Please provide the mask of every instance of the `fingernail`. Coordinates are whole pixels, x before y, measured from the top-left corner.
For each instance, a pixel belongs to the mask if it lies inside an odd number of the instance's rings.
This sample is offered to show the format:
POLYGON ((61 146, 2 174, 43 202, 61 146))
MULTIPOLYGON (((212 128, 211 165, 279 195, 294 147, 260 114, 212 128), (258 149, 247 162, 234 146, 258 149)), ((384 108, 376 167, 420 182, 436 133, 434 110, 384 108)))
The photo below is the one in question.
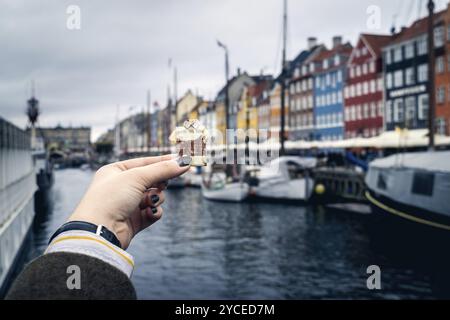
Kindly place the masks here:
POLYGON ((153 214, 156 214, 157 212, 158 211, 156 207, 152 207, 151 209, 153 214))
POLYGON ((152 195, 151 198, 152 203, 155 204, 160 200, 158 199, 160 199, 158 195, 152 195))
POLYGON ((183 155, 177 159, 178 165, 181 167, 189 166, 190 165, 192 160, 191 156, 187 155, 183 155))

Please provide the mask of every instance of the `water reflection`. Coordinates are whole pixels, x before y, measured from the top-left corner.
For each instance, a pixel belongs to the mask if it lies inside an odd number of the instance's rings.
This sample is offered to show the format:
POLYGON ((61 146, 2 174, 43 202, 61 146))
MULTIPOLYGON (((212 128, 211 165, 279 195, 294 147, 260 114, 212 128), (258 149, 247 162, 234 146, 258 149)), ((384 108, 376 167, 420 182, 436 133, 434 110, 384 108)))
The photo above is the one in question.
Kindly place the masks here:
MULTIPOLYGON (((136 267, 132 280, 141 299, 237 299, 246 298, 250 299, 355 298, 432 298, 431 282, 427 274, 406 263, 400 264, 386 254, 386 248, 374 250, 373 242, 366 228, 370 221, 367 217, 327 211, 320 207, 308 207, 263 203, 234 204, 230 203, 215 203, 202 199, 200 190, 194 189, 168 190, 163 220, 137 236, 128 251, 135 257, 136 267), (382 291, 369 291, 366 287, 366 267, 372 264, 378 264, 382 270, 382 291)), ((49 237, 67 218, 83 195, 92 177, 92 172, 76 170, 56 171, 55 184, 50 196, 51 204, 42 210, 36 220, 34 228, 34 242, 28 256, 29 260, 45 249, 49 237)))

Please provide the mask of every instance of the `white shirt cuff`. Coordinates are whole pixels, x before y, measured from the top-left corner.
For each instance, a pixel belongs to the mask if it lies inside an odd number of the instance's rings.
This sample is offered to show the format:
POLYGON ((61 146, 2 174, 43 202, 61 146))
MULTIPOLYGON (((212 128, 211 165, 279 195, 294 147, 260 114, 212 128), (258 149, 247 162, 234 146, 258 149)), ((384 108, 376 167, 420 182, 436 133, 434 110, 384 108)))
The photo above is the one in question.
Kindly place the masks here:
POLYGON ((129 277, 131 277, 134 267, 134 261, 133 257, 121 248, 116 246, 100 236, 87 231, 75 230, 71 230, 62 233, 55 237, 49 245, 44 254, 56 252, 67 252, 83 254, 97 258, 117 268, 123 272, 129 277))

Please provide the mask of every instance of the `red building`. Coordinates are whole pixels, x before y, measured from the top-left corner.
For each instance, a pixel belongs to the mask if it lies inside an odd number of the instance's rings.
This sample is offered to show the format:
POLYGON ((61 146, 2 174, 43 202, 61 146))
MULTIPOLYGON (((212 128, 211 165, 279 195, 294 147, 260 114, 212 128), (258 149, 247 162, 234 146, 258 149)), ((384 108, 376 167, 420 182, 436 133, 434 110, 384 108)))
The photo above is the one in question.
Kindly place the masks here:
POLYGON ((383 79, 382 49, 390 40, 392 36, 365 34, 361 34, 348 62, 348 75, 344 91, 345 119, 345 134, 347 138, 376 136, 382 132, 384 127, 384 103, 383 94, 384 90, 383 79))

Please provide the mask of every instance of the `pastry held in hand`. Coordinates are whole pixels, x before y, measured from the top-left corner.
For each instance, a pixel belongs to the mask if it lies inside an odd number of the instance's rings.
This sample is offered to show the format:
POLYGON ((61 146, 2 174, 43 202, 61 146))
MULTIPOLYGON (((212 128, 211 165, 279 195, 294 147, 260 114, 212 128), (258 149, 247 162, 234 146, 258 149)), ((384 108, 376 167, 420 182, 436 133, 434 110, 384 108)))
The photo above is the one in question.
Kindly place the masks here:
POLYGON ((191 156, 192 160, 191 165, 194 166, 207 166, 206 148, 206 144, 208 137, 207 129, 196 119, 192 119, 184 122, 183 127, 176 127, 170 136, 169 139, 171 143, 177 146, 177 152, 179 156, 187 155, 191 156))

